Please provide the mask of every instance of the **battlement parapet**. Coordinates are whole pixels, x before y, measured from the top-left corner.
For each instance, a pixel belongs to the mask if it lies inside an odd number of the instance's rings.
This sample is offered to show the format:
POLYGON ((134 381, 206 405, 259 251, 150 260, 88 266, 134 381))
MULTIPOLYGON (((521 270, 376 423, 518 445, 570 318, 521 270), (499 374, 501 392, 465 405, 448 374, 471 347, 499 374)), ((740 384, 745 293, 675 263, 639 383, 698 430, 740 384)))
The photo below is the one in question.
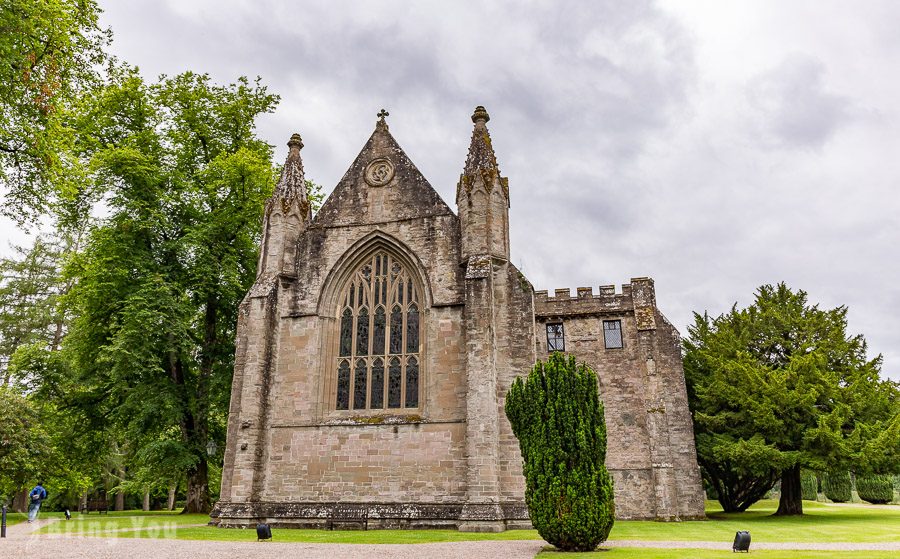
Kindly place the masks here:
POLYGON ((633 278, 630 283, 620 285, 621 289, 618 293, 615 285, 600 285, 596 294, 593 287, 577 287, 574 297, 570 288, 555 289, 551 296, 547 290, 539 290, 534 292, 535 313, 538 318, 550 316, 577 315, 591 314, 633 312, 635 307, 635 300, 634 293, 638 293, 642 306, 655 299, 653 292, 653 280, 649 278, 633 278))

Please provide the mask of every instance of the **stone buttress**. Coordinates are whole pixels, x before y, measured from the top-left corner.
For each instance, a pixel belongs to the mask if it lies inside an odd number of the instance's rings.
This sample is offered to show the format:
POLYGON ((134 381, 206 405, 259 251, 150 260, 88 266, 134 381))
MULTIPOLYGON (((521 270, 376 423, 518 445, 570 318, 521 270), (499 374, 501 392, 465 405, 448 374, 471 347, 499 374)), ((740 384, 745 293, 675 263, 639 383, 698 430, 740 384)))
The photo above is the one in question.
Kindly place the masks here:
POLYGON ((307 228, 311 219, 311 209, 307 194, 300 151, 303 145, 300 135, 294 134, 288 143, 289 153, 274 192, 265 205, 257 277, 253 286, 239 307, 235 360, 220 497, 222 502, 247 503, 260 499, 264 489, 268 453, 267 428, 269 419, 270 391, 277 352, 277 343, 280 326, 279 307, 287 286, 294 280, 296 273, 294 265, 298 238, 307 228))
POLYGON ((503 409, 504 398, 513 378, 529 369, 534 363, 534 350, 520 341, 534 338, 532 287, 509 261, 509 191, 507 179, 501 176, 486 124, 490 115, 479 105, 472 117, 474 128, 467 159, 457 187, 457 204, 460 218, 465 284, 466 380, 467 394, 466 419, 467 501, 462 511, 459 529, 465 531, 500 531, 527 521, 527 514, 522 508, 521 460, 516 446, 510 444, 510 428, 503 409))

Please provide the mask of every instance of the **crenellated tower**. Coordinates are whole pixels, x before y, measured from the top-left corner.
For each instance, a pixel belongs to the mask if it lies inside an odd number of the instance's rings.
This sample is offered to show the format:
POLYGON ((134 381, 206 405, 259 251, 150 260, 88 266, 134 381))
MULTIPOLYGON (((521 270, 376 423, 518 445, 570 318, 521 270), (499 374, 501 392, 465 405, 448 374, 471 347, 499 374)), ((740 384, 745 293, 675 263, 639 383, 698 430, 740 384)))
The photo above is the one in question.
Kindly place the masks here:
POLYGON ((272 195, 265 206, 261 247, 257 276, 257 281, 262 277, 270 278, 281 275, 292 277, 296 274, 295 264, 297 241, 302 232, 305 231, 312 217, 311 208, 307 193, 303 165, 300 154, 303 144, 300 135, 295 133, 288 142, 289 151, 280 178, 272 195))
POLYGON ((461 223, 463 259, 467 260, 473 256, 487 256, 508 260, 510 255, 509 242, 509 191, 507 178, 501 177, 499 168, 486 124, 491 119, 483 106, 477 106, 472 117, 474 128, 466 162, 457 187, 456 200, 461 223))

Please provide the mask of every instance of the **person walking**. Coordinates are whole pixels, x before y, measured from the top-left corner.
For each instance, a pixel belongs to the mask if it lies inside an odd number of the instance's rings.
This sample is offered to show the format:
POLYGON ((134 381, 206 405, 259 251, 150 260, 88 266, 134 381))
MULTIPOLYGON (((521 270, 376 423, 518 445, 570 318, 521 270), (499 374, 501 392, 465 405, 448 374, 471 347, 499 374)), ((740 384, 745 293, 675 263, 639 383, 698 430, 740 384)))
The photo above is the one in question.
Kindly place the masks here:
POLYGON ((31 523, 36 519, 42 503, 48 496, 46 489, 42 485, 42 483, 38 483, 31 491, 29 494, 29 501, 28 522, 31 523))

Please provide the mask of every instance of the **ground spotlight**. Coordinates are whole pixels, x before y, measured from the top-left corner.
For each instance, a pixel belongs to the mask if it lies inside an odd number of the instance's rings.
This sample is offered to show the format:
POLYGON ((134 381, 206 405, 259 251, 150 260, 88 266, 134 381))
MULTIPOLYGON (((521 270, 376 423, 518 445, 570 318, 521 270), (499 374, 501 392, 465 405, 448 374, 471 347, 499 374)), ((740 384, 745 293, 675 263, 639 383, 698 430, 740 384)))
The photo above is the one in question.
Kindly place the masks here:
POLYGON ((737 552, 740 551, 745 552, 749 552, 749 548, 751 540, 750 531, 737 531, 736 534, 733 545, 733 552, 737 552))
POLYGON ((271 529, 269 525, 264 523, 259 523, 256 528, 258 539, 258 541, 271 540, 272 538, 272 533, 271 529))

